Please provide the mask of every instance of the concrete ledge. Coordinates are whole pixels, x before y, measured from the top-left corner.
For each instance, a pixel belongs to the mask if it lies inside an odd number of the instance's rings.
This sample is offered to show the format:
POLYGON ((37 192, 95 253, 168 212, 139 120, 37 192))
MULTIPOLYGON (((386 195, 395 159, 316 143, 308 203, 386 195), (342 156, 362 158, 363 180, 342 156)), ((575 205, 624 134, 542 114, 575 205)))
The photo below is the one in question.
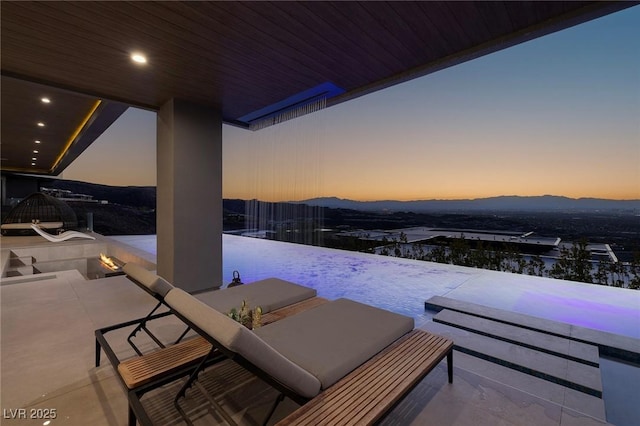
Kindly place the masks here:
POLYGON ((557 336, 491 320, 449 310, 443 310, 433 317, 433 321, 465 330, 478 334, 539 351, 595 367, 599 367, 599 347, 557 336))
POLYGON ((640 339, 635 339, 630 337, 587 328, 531 316, 509 311, 497 309, 444 297, 434 296, 425 302, 425 309, 439 312, 444 309, 459 312, 494 321, 569 339, 574 341, 598 346, 601 355, 605 355, 640 365, 640 339))
POLYGON ((141 265, 147 269, 155 271, 157 269, 156 262, 156 256, 120 241, 107 237, 102 237, 102 240, 108 244, 108 252, 122 261, 126 263, 132 262, 141 265))

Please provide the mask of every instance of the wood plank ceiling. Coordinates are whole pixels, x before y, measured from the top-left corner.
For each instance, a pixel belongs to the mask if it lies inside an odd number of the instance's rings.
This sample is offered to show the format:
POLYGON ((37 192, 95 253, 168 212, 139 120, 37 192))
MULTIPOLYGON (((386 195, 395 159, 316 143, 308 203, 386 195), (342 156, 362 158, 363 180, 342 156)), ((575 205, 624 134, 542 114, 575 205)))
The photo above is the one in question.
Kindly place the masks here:
MULTIPOLYGON (((60 121, 79 122, 79 117, 86 113, 86 104, 99 99, 155 110, 173 97, 216 107, 222 111, 224 121, 241 126, 240 117, 325 82, 332 82, 346 92, 328 101, 331 105, 495 51, 600 16, 631 6, 638 2, 547 1, 437 2, 104 2, 5 2, 1 2, 2 106, 2 148, 11 153, 19 137, 37 116, 24 104, 20 113, 4 113, 25 103, 24 97, 37 94, 14 92, 8 77, 43 84, 76 94, 60 100, 60 121), (148 56, 148 63, 142 67, 131 62, 129 54, 138 50, 148 56)), ((56 129, 61 144, 69 138, 70 124, 64 128, 56 129)), ((16 165, 3 154, 2 169, 16 165)), ((40 172, 56 174, 61 170, 43 168, 40 172)))

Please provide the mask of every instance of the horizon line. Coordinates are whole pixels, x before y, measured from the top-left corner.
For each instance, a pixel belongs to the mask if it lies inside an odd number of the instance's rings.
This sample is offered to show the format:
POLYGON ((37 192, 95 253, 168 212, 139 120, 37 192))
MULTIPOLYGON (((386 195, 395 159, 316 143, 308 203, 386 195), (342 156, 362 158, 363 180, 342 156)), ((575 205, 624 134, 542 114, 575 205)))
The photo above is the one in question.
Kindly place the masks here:
MULTIPOLYGON (((311 200, 326 198, 333 198, 341 200, 360 202, 383 202, 387 201, 400 202, 441 201, 470 201, 506 197, 530 198, 543 197, 554 197, 565 198, 574 200, 591 199, 595 199, 611 201, 640 201, 640 194, 634 197, 624 198, 610 198, 599 196, 575 196, 552 194, 525 195, 509 194, 490 195, 479 197, 463 197, 441 198, 422 198, 400 199, 388 198, 366 199, 349 198, 336 195, 321 195, 313 197, 300 199, 276 200, 278 201, 264 199, 253 197, 249 198, 234 196, 223 196, 223 199, 257 200, 277 203, 278 202, 301 202, 311 200)), ((124 185, 113 185, 102 183, 61 178, 51 177, 51 180, 61 180, 69 182, 76 182, 117 188, 138 187, 150 187, 157 188, 157 185, 138 185, 134 184, 124 185)))

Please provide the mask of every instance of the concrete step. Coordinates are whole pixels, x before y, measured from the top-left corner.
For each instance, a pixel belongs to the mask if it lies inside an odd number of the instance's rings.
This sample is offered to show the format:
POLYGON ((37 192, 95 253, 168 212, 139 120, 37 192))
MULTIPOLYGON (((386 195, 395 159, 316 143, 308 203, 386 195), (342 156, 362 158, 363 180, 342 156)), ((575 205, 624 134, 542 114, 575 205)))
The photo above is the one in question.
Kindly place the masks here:
POLYGON ((34 263, 34 258, 31 256, 24 256, 20 257, 16 256, 13 252, 11 255, 9 259, 9 266, 12 267, 19 267, 31 265, 34 263))
POLYGON ((435 333, 451 338, 454 342, 454 348, 460 351, 551 382, 597 397, 602 399, 602 383, 599 369, 594 367, 528 348, 439 323, 426 323, 423 328, 435 333))
POLYGON ((526 393, 602 421, 606 422, 606 414, 605 403, 603 399, 577 391, 549 381, 517 371, 513 369, 470 355, 454 350, 454 364, 456 369, 461 369, 526 393))
POLYGON ((32 275, 39 272, 35 269, 33 265, 28 265, 24 266, 19 266, 11 267, 7 268, 6 273, 7 276, 10 277, 19 276, 32 275))
POLYGON ((554 335, 527 329, 504 323, 463 313, 444 309, 433 317, 433 321, 456 327, 479 334, 522 346, 595 367, 599 367, 599 352, 597 346, 590 345, 554 335))
POLYGON ((439 312, 444 309, 460 312, 495 321, 518 326, 523 328, 563 337, 580 342, 598 346, 601 355, 605 355, 640 365, 640 339, 635 339, 630 337, 564 323, 499 309, 439 296, 434 296, 425 302, 425 309, 439 312))

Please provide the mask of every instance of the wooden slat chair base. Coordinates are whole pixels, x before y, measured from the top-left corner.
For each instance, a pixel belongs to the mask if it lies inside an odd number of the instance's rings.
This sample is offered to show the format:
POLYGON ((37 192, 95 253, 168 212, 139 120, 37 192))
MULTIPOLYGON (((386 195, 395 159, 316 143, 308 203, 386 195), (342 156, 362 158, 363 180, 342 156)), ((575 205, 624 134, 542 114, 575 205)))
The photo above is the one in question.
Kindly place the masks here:
POLYGON ((446 357, 447 361, 449 383, 453 381, 452 359, 453 341, 421 330, 413 330, 351 373, 279 422, 277 426, 302 425, 314 426, 325 425, 369 425, 374 423, 386 414, 433 369, 446 357))
POLYGON ((210 352, 212 346, 204 338, 197 336, 195 338, 183 341, 174 345, 164 348, 152 353, 127 360, 122 362, 118 365, 117 369, 128 389, 133 389, 153 381, 160 376, 165 375, 188 364, 196 363, 210 352))

